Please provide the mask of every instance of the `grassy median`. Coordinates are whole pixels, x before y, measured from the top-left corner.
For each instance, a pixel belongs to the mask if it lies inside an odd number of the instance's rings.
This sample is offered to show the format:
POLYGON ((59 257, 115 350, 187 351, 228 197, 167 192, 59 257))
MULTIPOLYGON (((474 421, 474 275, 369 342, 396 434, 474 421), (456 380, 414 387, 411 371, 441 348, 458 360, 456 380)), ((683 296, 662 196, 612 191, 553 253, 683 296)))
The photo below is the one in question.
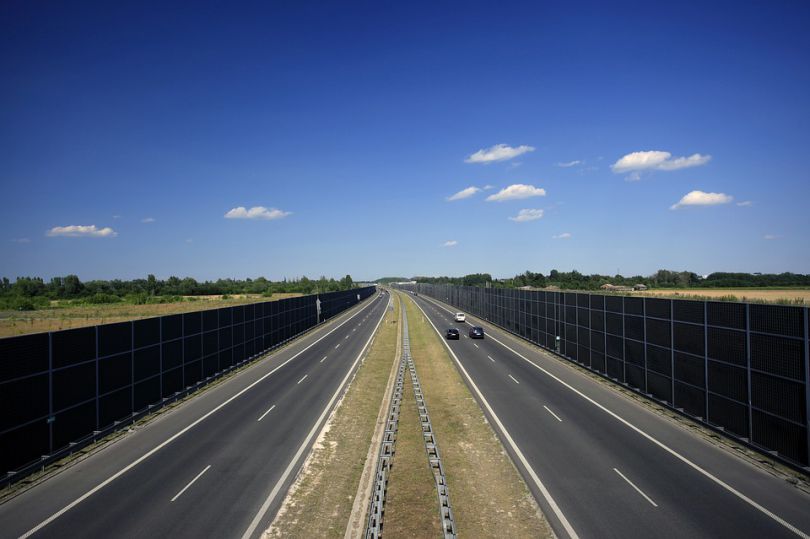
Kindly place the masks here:
POLYGON ((265 532, 264 537, 343 537, 346 530, 376 424, 377 417, 397 350, 399 312, 398 308, 388 311, 365 359, 359 368, 347 391, 328 421, 326 431, 316 442, 310 455, 284 501, 282 507, 270 528, 265 532))
POLYGON ((427 459, 419 416, 409 371, 406 370, 402 401, 393 463, 384 506, 383 537, 442 537, 437 494, 434 478, 427 459))
MULTIPOLYGON (((455 367, 439 336, 410 298, 404 300, 408 314, 411 351, 421 383, 447 477, 450 498, 459 536, 480 537, 554 537, 551 529, 521 476, 509 458, 492 428, 455 367)), ((422 466, 427 469, 427 459, 422 446, 422 466)), ((438 512, 434 489, 434 513, 438 512)))

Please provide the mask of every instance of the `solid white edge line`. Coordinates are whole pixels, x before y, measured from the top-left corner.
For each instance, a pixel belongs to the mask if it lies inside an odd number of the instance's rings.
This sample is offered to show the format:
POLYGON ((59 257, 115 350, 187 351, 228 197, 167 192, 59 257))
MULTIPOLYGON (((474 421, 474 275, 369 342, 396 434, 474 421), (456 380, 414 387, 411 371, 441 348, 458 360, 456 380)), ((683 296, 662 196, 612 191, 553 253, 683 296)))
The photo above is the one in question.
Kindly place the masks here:
POLYGON ((174 502, 178 498, 196 481, 206 472, 211 468, 211 465, 208 465, 196 476, 171 499, 170 502, 174 502))
POLYGON ((753 500, 724 481, 709 472, 639 428, 591 398, 550 372, 538 365, 496 338, 490 335, 492 339, 528 363, 569 389, 595 406, 619 421, 690 467, 762 513, 804 539, 810 539, 810 535, 804 532, 753 500))
POLYGON ((547 412, 548 412, 555 418, 560 422, 562 422, 562 419, 545 405, 543 405, 543 408, 545 408, 547 412))
POLYGON ((260 421, 273 410, 276 406, 275 404, 273 405, 256 420, 259 421, 260 421))
POLYGON ((307 378, 308 374, 305 374, 297 383, 297 385, 304 381, 307 378))
POLYGON ((614 471, 632 487, 652 505, 655 507, 659 506, 647 495, 637 486, 621 473, 618 469, 614 467, 614 471))
POLYGON ((516 379, 510 374, 507 376, 512 379, 516 384, 519 384, 519 381, 516 379))
MULTIPOLYGON (((503 424, 470 376, 450 346, 442 339, 448 351, 484 406, 487 410, 505 439, 508 443, 526 470, 530 477, 571 539, 578 539, 578 536, 573 528, 549 492, 523 454, 503 424)), ((413 302, 423 313, 436 332, 441 338, 441 334, 436 327, 417 302, 413 302)))
POLYGON ((26 539, 61 516, 68 511, 106 486, 110 483, 154 454, 224 407, 231 402, 252 388, 321 341, 368 308, 374 302, 370 302, 351 316, 281 364, 214 408, 173 435, 93 488, 46 519, 21 536, 20 539, 26 539))
POLYGON ((281 489, 284 483, 292 472, 296 464, 301 457, 309 443, 319 430, 322 423, 341 392, 345 389, 345 385, 368 347, 372 341, 387 312, 385 307, 379 320, 366 343, 349 369, 338 388, 329 401, 311 430, 301 445, 258 512, 242 536, 242 539, 248 539, 252 536, 262 519, 281 489))

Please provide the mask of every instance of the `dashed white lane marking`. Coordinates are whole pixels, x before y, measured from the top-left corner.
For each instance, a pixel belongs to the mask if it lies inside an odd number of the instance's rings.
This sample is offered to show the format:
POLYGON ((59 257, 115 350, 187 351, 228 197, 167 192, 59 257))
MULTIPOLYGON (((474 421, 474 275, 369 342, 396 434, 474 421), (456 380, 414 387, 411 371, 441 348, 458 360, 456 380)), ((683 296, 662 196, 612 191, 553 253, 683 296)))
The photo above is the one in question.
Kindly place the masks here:
POLYGON ((211 468, 211 465, 208 465, 184 487, 169 501, 174 502, 178 498, 196 481, 206 472, 211 468))
POLYGON ((309 374, 305 374, 297 383, 297 385, 304 381, 304 379, 306 379, 308 375, 309 374))
POLYGON ((348 340, 349 336, 347 335, 344 340, 348 340))
POLYGON ((544 405, 543 407, 553 416, 560 422, 562 422, 562 419, 558 416, 546 406, 544 405))
POLYGON ((518 380, 514 378, 511 374, 507 375, 517 384, 519 384, 518 380))
POLYGON ((623 479, 641 495, 652 505, 657 508, 659 506, 648 496, 639 488, 634 484, 616 468, 613 468, 616 473, 623 479))
POLYGON ((478 348, 480 347, 475 343, 473 343, 473 347, 474 345, 477 349, 478 348))
POLYGON ((492 337, 495 341, 522 359, 609 415, 613 417, 655 445, 662 449, 694 470, 770 518, 803 539, 810 539, 810 534, 806 533, 750 498, 721 479, 717 477, 630 422, 604 406, 541 366, 531 361, 523 355, 496 338, 492 337))
POLYGON ((335 349, 339 348, 340 344, 339 342, 335 347, 335 349))
POLYGON ((320 363, 322 363, 326 360, 328 356, 324 356, 320 361, 320 363))
POLYGON ((490 361, 495 362, 495 361, 492 357, 488 355, 489 356, 487 356, 490 361))
POLYGON ((265 412, 259 417, 257 421, 260 421, 273 410, 276 406, 277 405, 273 405, 265 412))

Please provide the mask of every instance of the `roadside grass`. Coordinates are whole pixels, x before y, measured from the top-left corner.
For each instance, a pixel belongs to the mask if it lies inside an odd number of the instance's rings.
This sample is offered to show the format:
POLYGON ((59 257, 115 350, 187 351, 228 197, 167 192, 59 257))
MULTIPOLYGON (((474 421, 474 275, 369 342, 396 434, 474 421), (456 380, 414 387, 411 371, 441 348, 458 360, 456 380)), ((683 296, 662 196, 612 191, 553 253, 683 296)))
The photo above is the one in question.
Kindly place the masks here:
MULTIPOLYGON (((456 368, 435 331, 409 297, 405 302, 409 321, 411 353, 414 359, 446 473, 450 499, 459 535, 475 537, 553 537, 553 532, 520 474, 512 462, 456 368)), ((421 466, 426 469, 428 465, 423 446, 421 446, 421 466)), ((400 445, 398 440, 394 466, 399 466, 400 445)), ((433 514, 438 510, 434 491, 433 514)))
POLYGON ((378 414, 396 354, 399 318, 399 309, 387 313, 365 359, 359 367, 346 392, 328 420, 322 436, 317 440, 301 471, 287 494, 275 519, 263 537, 343 537, 347 527, 375 428, 378 414))
POLYGON ((201 296, 196 299, 187 298, 183 301, 140 305, 121 303, 48 308, 31 311, 0 311, 0 337, 6 337, 34 333, 62 330, 137 319, 248 304, 266 301, 273 301, 301 295, 284 293, 267 297, 259 295, 243 295, 226 298, 219 296, 201 296))

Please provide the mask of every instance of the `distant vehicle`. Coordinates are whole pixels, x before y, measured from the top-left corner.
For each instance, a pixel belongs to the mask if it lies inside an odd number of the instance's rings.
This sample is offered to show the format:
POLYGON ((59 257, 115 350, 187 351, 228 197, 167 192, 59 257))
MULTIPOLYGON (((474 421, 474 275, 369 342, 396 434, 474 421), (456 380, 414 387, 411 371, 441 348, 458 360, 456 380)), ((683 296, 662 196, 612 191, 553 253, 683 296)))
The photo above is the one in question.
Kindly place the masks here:
POLYGON ((475 326, 470 328, 469 333, 469 338, 474 339, 484 339, 484 331, 482 327, 479 327, 475 326))
POLYGON ((412 296, 418 296, 417 292, 415 291, 411 293, 414 295, 412 296))
POLYGON ((446 332, 446 339, 451 340, 456 339, 454 340, 459 340, 460 338, 460 334, 458 329, 454 328, 449 328, 446 332))
POLYGON ((458 322, 465 322, 466 318, 465 314, 460 312, 456 313, 455 314, 455 321, 458 322))

